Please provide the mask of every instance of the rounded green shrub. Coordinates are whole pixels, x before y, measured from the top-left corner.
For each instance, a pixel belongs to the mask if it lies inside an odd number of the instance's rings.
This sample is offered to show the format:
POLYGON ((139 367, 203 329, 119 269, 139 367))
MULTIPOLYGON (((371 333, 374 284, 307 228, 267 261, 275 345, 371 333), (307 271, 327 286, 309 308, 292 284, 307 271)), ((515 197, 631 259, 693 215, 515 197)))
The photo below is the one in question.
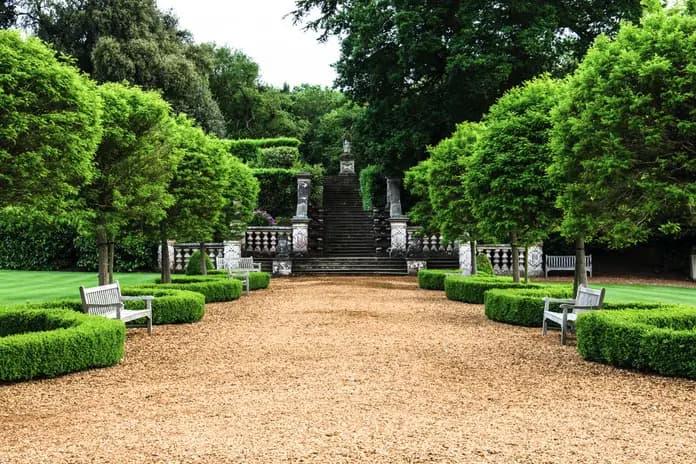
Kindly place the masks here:
POLYGON ((437 290, 444 290, 444 283, 446 275, 456 274, 460 272, 459 270, 423 269, 418 271, 418 285, 420 289, 437 290))
POLYGON ((124 357, 125 327, 122 322, 60 309, 48 310, 40 310, 23 307, 0 308, 0 381, 18 381, 41 377, 50 377, 85 369, 115 365, 124 357))
POLYGON ((175 279, 172 284, 151 284, 138 286, 138 288, 157 288, 181 290, 186 290, 204 295, 205 299, 205 303, 230 301, 240 298, 242 291, 242 283, 235 279, 225 279, 216 277, 198 281, 193 281, 186 283, 176 283, 175 279))
MULTIPOLYGON (((164 288, 164 286, 134 286, 122 288, 123 295, 132 296, 138 296, 151 295, 156 298, 152 301, 153 320, 153 324, 159 324, 192 323, 201 320, 205 313, 205 297, 202 293, 183 289, 173 288, 164 288)), ((129 309, 141 309, 145 307, 145 301, 127 301, 125 306, 129 309)))
POLYGON ((264 272, 250 272, 249 276, 250 290, 266 289, 269 286, 271 277, 270 273, 264 272))
POLYGON ((572 298, 572 288, 564 286, 555 285, 541 288, 523 288, 491 289, 484 292, 485 315, 492 320, 517 325, 531 327, 541 327, 542 323, 544 307, 543 298, 548 296, 554 298, 572 298))
POLYGON ((467 303, 480 304, 484 304, 484 295, 487 290, 494 289, 517 288, 541 288, 542 286, 538 284, 534 284, 514 283, 510 277, 480 276, 472 276, 468 277, 460 276, 447 276, 445 279, 445 292, 448 299, 467 303))
POLYGON ((654 305, 654 309, 647 309, 648 305, 641 305, 641 309, 630 309, 615 311, 596 311, 580 314, 576 322, 577 348, 579 352, 585 359, 616 366, 654 372, 665 375, 686 377, 696 379, 696 307, 654 305))
MULTIPOLYGON (((185 275, 202 275, 202 263, 200 250, 196 250, 191 256, 185 268, 185 275)), ((207 269, 213 270, 214 267, 209 257, 206 254, 206 263, 207 269)))
POLYGON ((476 260, 477 272, 490 275, 494 275, 494 271, 493 266, 490 259, 487 254, 482 254, 476 255, 476 260))

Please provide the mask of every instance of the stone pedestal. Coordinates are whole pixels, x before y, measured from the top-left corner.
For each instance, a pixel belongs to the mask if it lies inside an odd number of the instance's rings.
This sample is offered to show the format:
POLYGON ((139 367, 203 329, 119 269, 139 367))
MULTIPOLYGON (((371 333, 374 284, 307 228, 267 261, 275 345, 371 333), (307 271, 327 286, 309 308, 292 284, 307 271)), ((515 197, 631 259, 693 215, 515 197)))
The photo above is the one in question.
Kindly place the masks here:
POLYGON ((310 219, 306 218, 295 217, 292 219, 293 235, 293 253, 302 255, 308 252, 308 232, 310 219))
POLYGON ((692 254, 690 258, 690 276, 692 280, 696 281, 696 254, 692 254))
POLYGON ((355 160, 350 156, 342 155, 339 160, 340 164, 340 170, 339 175, 356 175, 355 168, 355 160))
POLYGON ((224 241, 223 255, 226 266, 234 259, 238 259, 242 257, 242 245, 241 241, 237 240, 235 241, 232 240, 228 241, 224 241))
POLYGON ((427 269, 427 261, 423 260, 412 260, 408 259, 407 262, 407 267, 408 275, 417 275, 421 269, 427 269))
MULTIPOLYGON (((169 253, 169 269, 174 271, 175 259, 175 255, 174 244, 177 242, 174 240, 167 240, 167 245, 169 253)), ((158 266, 161 271, 162 268, 162 248, 161 243, 158 247, 158 266)))
POLYGON ((459 244, 459 268, 463 276, 471 276, 471 244, 467 241, 459 244))
POLYGON ((292 274, 292 259, 274 259, 273 261, 272 274, 276 276, 288 276, 292 274))
POLYGON ((397 178, 387 178, 387 199, 389 206, 390 217, 402 217, 402 208, 400 200, 400 180, 397 178))
POLYGON ((389 221, 391 225, 391 232, 390 255, 397 255, 405 253, 407 248, 407 226, 408 218, 404 216, 400 216, 398 217, 390 217, 389 221))
POLYGON ((528 277, 539 277, 544 275, 543 266, 543 247, 540 243, 540 245, 535 245, 528 248, 527 263, 528 261, 528 277))
POLYGON ((296 175, 297 181, 297 200, 296 213, 295 217, 302 219, 308 217, 308 210, 309 198, 311 190, 311 173, 300 173, 296 175))

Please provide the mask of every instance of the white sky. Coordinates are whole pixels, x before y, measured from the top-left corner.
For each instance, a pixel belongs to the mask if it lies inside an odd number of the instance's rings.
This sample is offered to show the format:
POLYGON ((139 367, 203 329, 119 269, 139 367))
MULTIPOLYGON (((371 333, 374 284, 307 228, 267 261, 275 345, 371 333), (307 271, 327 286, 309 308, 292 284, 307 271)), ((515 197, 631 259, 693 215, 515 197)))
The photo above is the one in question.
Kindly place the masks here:
POLYGON ((294 9, 294 0, 157 0, 160 10, 167 10, 171 8, 179 19, 180 27, 191 32, 196 42, 213 42, 241 50, 259 64, 261 81, 281 87, 286 81, 291 87, 304 83, 331 86, 336 77, 334 69, 330 65, 339 59, 339 42, 334 38, 323 44, 318 43, 313 32, 304 32, 301 25, 293 26, 291 17, 282 17, 294 9))

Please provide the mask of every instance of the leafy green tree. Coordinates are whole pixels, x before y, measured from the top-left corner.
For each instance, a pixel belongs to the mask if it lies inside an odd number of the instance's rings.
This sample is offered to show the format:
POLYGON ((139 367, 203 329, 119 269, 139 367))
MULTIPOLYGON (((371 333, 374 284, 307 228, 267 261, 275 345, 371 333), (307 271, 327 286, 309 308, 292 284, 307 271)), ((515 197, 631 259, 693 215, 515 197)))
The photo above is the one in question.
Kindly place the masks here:
POLYGON ((572 69, 599 32, 614 32, 621 20, 636 20, 640 14, 640 0, 625 0, 610 2, 557 0, 544 2, 527 0, 514 2, 454 1, 427 2, 411 0, 297 0, 294 14, 298 21, 310 18, 306 27, 322 31, 324 37, 337 34, 342 40, 341 58, 337 64, 338 84, 359 104, 368 104, 360 135, 369 145, 369 152, 374 159, 397 173, 425 158, 425 147, 447 137, 461 120, 476 121, 503 92, 545 71, 561 76, 572 69))
POLYGON ((616 249, 644 241, 657 230, 666 233, 677 233, 682 227, 696 224, 696 150, 694 143, 696 132, 696 73, 696 16, 681 9, 663 10, 656 2, 652 2, 639 25, 624 24, 614 40, 600 36, 568 83, 568 89, 554 114, 555 126, 553 140, 555 159, 552 170, 557 182, 565 186, 557 203, 563 210, 562 235, 576 240, 576 283, 586 281, 584 251, 585 241, 600 239, 616 249))
POLYGON ((23 39, 17 31, 0 31, 0 206, 27 204, 47 209, 61 206, 62 200, 75 196, 82 185, 94 176, 92 159, 101 136, 101 101, 97 94, 95 85, 62 58, 57 57, 55 51, 34 38, 23 39))
POLYGON ((230 173, 225 191, 226 202, 221 219, 217 224, 216 239, 221 240, 232 238, 237 238, 241 231, 252 219, 253 213, 257 206, 260 188, 259 183, 250 167, 239 159, 229 155, 230 173))
POLYGON ((512 247, 513 280, 520 282, 518 246, 520 242, 527 245, 545 238, 556 225, 559 215, 554 205, 557 194, 556 184, 550 181, 546 171, 552 160, 552 152, 549 142, 552 127, 551 112, 563 88, 558 82, 545 75, 510 90, 495 103, 484 117, 485 125, 466 173, 466 192, 479 229, 485 233, 497 238, 509 237, 512 247))
POLYGON ((53 44, 58 50, 75 57, 78 67, 100 82, 120 82, 124 80, 147 89, 160 89, 164 98, 171 104, 175 113, 184 112, 195 118, 205 130, 224 136, 224 119, 210 91, 207 76, 199 70, 199 63, 190 58, 191 49, 189 33, 179 30, 175 16, 159 12, 155 0, 26 0, 23 5, 28 25, 42 39, 53 44))
POLYGON ((16 24, 17 18, 17 9, 16 11, 17 4, 17 0, 2 0, 0 3, 0 29, 8 28, 16 24))
POLYGON ((370 161, 362 139, 352 136, 356 122, 363 117, 365 110, 364 108, 346 99, 342 105, 320 116, 311 123, 310 129, 304 138, 301 150, 304 160, 311 164, 322 164, 327 171, 337 173, 339 169, 339 158, 343 151, 343 141, 347 138, 351 140, 351 153, 355 156, 358 167, 368 165, 370 161))
MULTIPOLYGON (((166 215, 159 226, 162 255, 161 263, 169 263, 167 240, 174 237, 178 240, 188 242, 203 242, 212 240, 217 225, 221 220, 227 201, 225 192, 228 186, 231 173, 227 143, 212 136, 206 135, 200 128, 194 127, 193 122, 181 114, 176 120, 174 135, 175 150, 180 151, 178 164, 168 187, 169 194, 173 196, 173 201, 166 210, 166 215)), ((167 283, 171 282, 170 268, 162 265, 162 282, 167 283)))
POLYGON ((98 249, 100 286, 110 281, 110 265, 113 261, 113 244, 124 225, 136 223, 153 226, 159 224, 166 216, 166 208, 172 204, 173 198, 167 190, 178 160, 172 144, 174 119, 170 116, 170 106, 157 94, 121 84, 109 83, 99 86, 99 93, 104 103, 103 136, 95 157, 97 174, 83 190, 82 195, 91 213, 98 249))

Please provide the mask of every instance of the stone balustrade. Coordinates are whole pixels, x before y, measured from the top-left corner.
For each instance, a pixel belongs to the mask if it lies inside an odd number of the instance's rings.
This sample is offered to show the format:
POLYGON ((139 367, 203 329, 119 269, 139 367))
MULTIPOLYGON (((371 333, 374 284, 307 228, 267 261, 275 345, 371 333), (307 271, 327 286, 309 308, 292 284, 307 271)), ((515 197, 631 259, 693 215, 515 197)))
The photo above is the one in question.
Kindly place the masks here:
POLYGON ((288 254, 292 251, 293 233, 293 226, 251 226, 246 229, 244 244, 245 255, 259 257, 273 257, 279 254, 288 254), (286 250, 279 249, 279 245, 283 246, 283 240, 287 247, 286 250))
MULTIPOLYGON (((493 266, 494 273, 497 275, 512 275, 513 271, 512 258, 512 247, 508 244, 498 244, 492 245, 488 244, 480 245, 476 246, 477 254, 484 254, 488 256, 493 266)), ((543 275, 543 251, 541 246, 530 246, 528 252, 529 264, 528 268, 529 276, 539 276, 543 275)), ((522 276, 524 272, 525 254, 525 249, 521 245, 518 249, 519 257, 520 273, 522 276)))
MULTIPOLYGON (((175 243, 173 246, 173 272, 183 272, 192 254, 196 251, 200 250, 201 244, 199 243, 175 243)), ((211 261, 215 265, 217 257, 224 257, 224 243, 205 243, 206 252, 211 261)))
POLYGON ((444 240, 441 235, 423 236, 419 233, 420 227, 407 227, 407 256, 450 256, 457 253, 458 248, 456 243, 444 240))

